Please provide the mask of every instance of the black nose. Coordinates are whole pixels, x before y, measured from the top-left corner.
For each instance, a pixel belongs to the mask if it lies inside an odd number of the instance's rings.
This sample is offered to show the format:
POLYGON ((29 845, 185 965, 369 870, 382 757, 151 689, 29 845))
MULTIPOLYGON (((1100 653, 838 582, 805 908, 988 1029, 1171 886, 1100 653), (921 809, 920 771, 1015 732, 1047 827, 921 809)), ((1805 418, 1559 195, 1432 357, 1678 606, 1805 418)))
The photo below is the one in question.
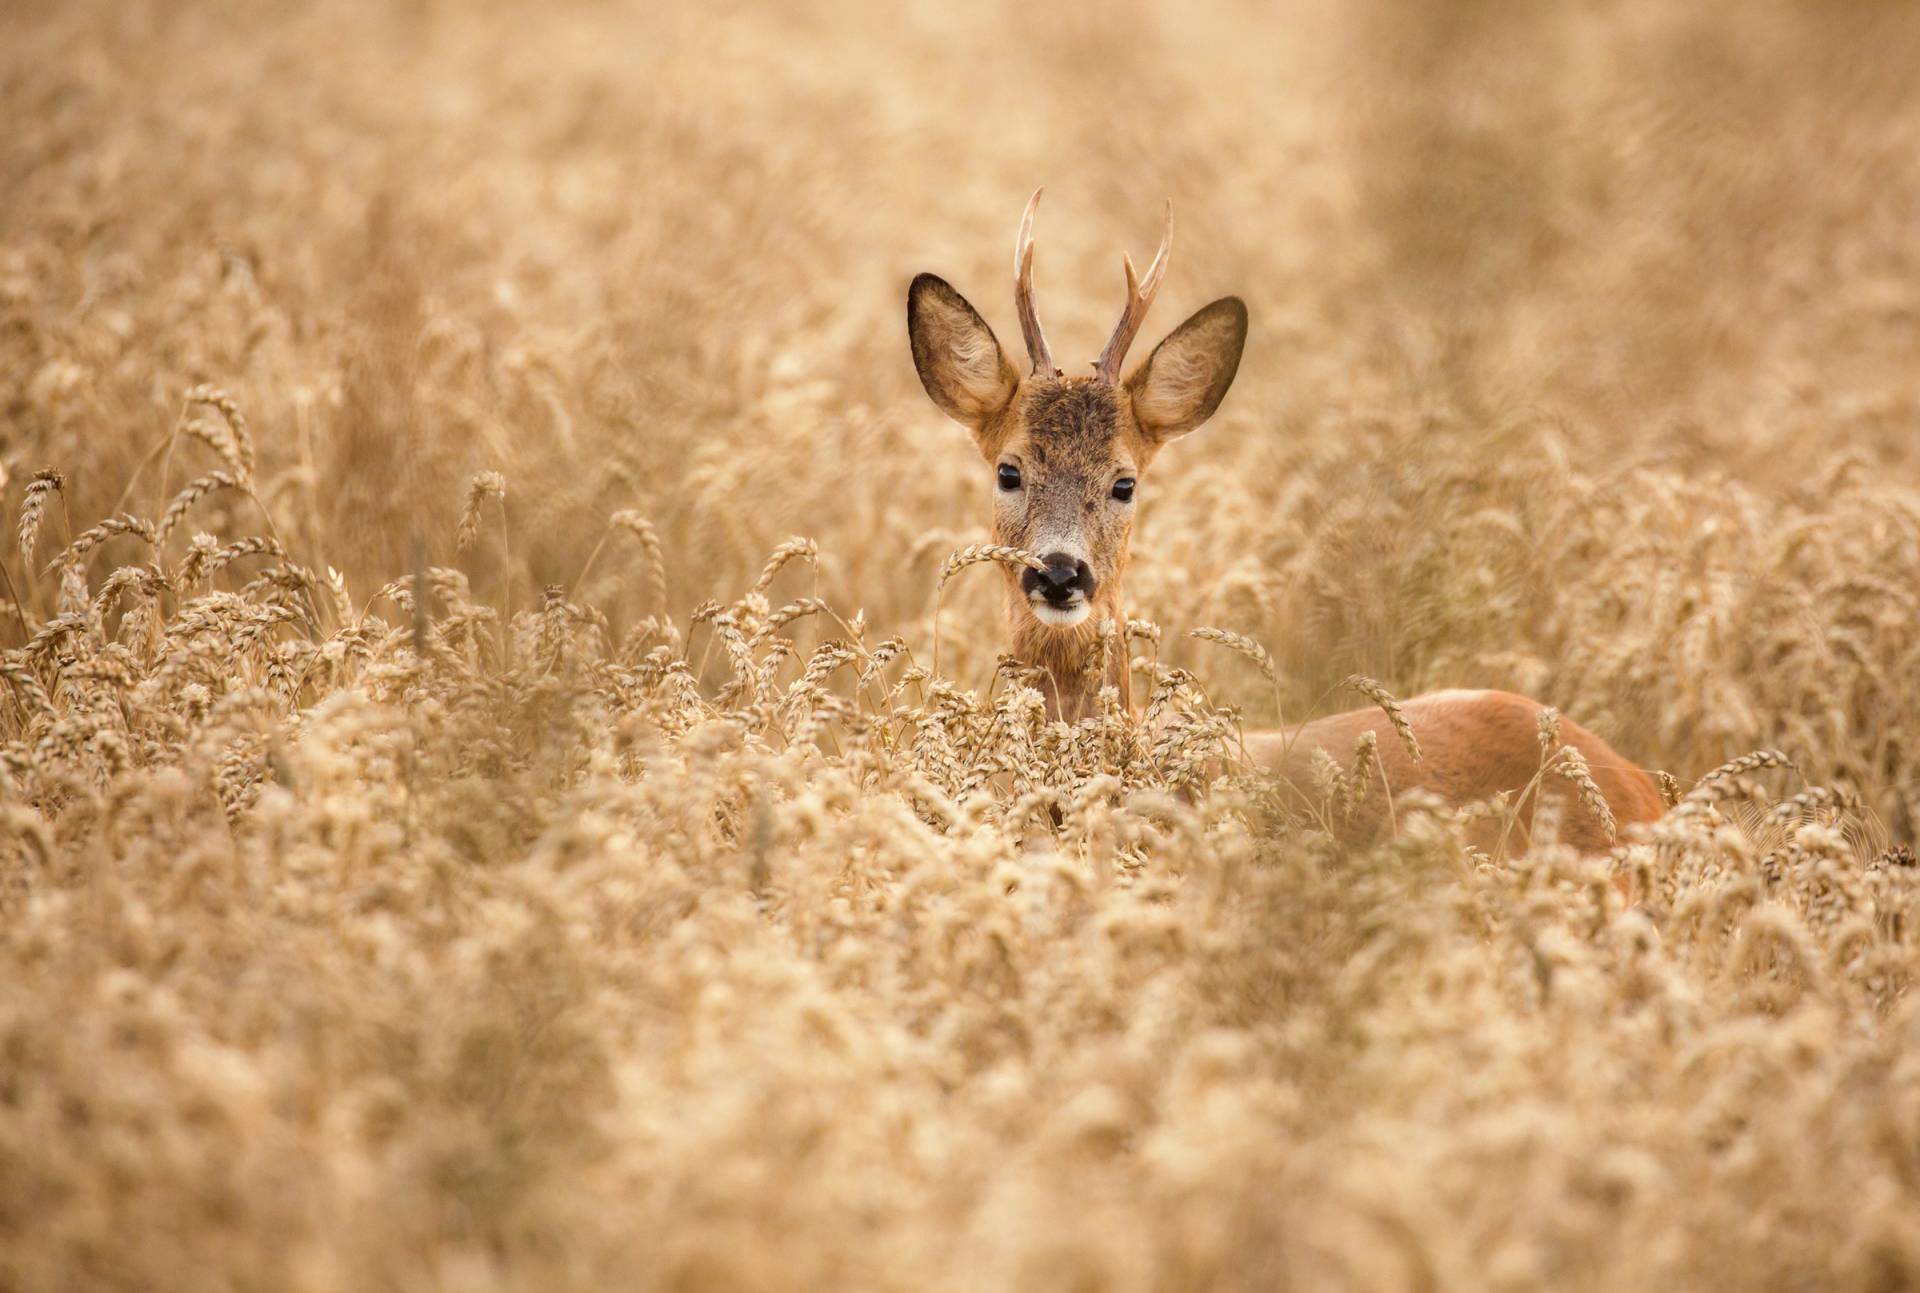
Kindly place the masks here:
POLYGON ((1095 587, 1095 581, 1088 564, 1063 553, 1053 553, 1042 556, 1046 569, 1039 571, 1027 569, 1022 576, 1023 590, 1030 595, 1038 591, 1051 604, 1066 604, 1078 593, 1090 599, 1095 587))

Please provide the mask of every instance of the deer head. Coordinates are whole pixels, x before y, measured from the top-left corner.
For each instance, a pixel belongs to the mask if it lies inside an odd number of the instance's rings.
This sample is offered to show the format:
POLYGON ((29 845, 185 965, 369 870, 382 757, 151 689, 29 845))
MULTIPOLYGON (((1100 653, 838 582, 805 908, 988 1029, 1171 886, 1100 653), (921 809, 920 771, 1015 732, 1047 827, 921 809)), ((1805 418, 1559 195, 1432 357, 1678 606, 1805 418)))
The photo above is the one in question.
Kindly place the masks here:
MULTIPOLYGON (((1021 222, 1015 253, 1015 301, 1031 365, 1025 376, 1014 366, 979 313, 943 279, 925 272, 913 279, 908 298, 908 326, 915 365, 928 395, 943 412, 969 429, 988 467, 983 483, 992 493, 994 542, 1031 550, 1045 562, 1045 571, 1006 572, 1009 619, 1015 654, 1052 672, 1057 710, 1070 720, 1087 711, 1101 678, 1085 679, 1084 660, 1102 618, 1124 623, 1120 589, 1128 558, 1133 519, 1150 464, 1165 444, 1198 428, 1214 413, 1235 377, 1247 331, 1246 306, 1236 297, 1218 299, 1189 317, 1122 380, 1121 367, 1164 275, 1172 242, 1171 204, 1158 253, 1143 278, 1125 257, 1127 297, 1119 322, 1088 376, 1067 376, 1056 367, 1034 305, 1032 221, 1041 193, 1036 190, 1021 222)), ((1128 696, 1127 676, 1122 659, 1106 676, 1128 696)))

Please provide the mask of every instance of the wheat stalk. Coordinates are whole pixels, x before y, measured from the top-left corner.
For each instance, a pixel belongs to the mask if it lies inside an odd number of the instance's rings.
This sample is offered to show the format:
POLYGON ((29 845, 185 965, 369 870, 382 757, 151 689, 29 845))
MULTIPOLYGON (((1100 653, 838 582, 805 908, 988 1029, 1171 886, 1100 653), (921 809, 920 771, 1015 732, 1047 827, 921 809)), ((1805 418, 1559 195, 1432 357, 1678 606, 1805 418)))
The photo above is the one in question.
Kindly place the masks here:
POLYGON ((1581 803, 1589 814, 1600 824, 1610 844, 1617 839, 1617 821, 1609 803, 1592 775, 1591 768, 1584 754, 1574 746, 1563 746, 1550 766, 1555 773, 1573 784, 1581 803))
POLYGON ((1383 711, 1412 759, 1418 762, 1423 756, 1411 725, 1399 701, 1379 682, 1364 675, 1355 674, 1347 677, 1340 685, 1345 689, 1354 691, 1368 698, 1383 711))
POLYGON ((19 521, 18 535, 23 561, 30 565, 42 523, 46 504, 49 496, 64 490, 65 478, 57 471, 41 470, 32 477, 25 489, 19 521))
POLYGON ((941 569, 936 586, 932 625, 933 646, 931 667, 934 676, 938 678, 941 641, 939 629, 941 603, 945 588, 950 579, 971 566, 991 562, 1010 570, 1025 569, 1045 571, 1045 563, 1035 554, 1016 547, 988 544, 973 544, 951 554, 941 569))
POLYGON ((487 470, 476 473, 470 480, 464 496, 464 503, 456 531, 456 551, 464 554, 474 548, 480 536, 483 504, 490 499, 504 500, 506 493, 506 482, 504 476, 496 471, 487 470))
POLYGON ((1029 569, 1043 572, 1046 568, 1045 563, 1035 554, 1016 547, 987 544, 973 544, 952 553, 942 567, 938 579, 937 590, 942 589, 950 579, 971 566, 992 561, 1009 569, 1029 569))
POLYGON ((1265 647, 1253 639, 1242 634, 1228 630, 1209 627, 1201 627, 1189 631, 1188 637, 1221 645, 1252 662, 1270 684, 1277 684, 1277 673, 1272 657, 1265 647))
POLYGON ((817 543, 813 539, 795 536, 781 543, 771 553, 750 591, 754 593, 765 593, 779 573, 789 562, 798 559, 806 560, 817 572, 819 552, 817 543))

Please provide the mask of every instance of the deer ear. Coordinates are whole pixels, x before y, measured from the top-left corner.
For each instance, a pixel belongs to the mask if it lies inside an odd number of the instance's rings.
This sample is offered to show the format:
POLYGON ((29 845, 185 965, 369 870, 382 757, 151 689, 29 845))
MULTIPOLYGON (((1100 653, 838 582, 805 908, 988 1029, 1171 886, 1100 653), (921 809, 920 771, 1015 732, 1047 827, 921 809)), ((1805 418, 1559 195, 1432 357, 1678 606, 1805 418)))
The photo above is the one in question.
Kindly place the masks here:
POLYGON ((1137 424, 1151 437, 1162 442, 1198 429, 1216 410, 1237 374, 1248 328, 1248 313, 1241 299, 1228 296, 1202 308, 1167 336, 1126 380, 1137 424))
POLYGON ((951 418, 977 430, 1007 406, 1018 388, 1019 376, 981 315, 957 292, 938 276, 922 273, 913 280, 908 294, 908 327, 915 366, 925 390, 934 403, 951 418))

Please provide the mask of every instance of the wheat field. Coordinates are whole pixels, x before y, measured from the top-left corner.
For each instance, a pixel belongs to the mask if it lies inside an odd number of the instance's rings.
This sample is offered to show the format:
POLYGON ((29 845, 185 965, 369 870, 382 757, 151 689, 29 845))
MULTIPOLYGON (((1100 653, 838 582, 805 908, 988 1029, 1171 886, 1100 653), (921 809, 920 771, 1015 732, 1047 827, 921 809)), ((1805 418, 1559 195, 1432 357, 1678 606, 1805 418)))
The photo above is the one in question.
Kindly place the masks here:
POLYGON ((1185 1290, 1866 1289, 1920 1286, 1920 729, 1920 13, 1895 4, 1233 2, 922 5, 335 0, 325 5, 13 0, 0 14, 0 1290, 1185 1290), (1141 481, 1127 649, 1142 710, 1059 725, 1003 642, 998 571, 953 556, 988 537, 989 468, 919 390, 903 325, 910 276, 943 274, 1011 341, 1014 222, 1043 182, 1038 290, 1057 353, 1091 358, 1171 197, 1179 232, 1144 347, 1214 296, 1246 298, 1252 338, 1226 405, 1141 481), (1390 840, 1339 844, 1367 759, 1326 764, 1306 812, 1239 757, 1240 732, 1354 705, 1353 675, 1395 697, 1452 685, 1526 691, 1670 777, 1674 810, 1607 856, 1470 846, 1467 827, 1512 806, 1399 802, 1390 840))

